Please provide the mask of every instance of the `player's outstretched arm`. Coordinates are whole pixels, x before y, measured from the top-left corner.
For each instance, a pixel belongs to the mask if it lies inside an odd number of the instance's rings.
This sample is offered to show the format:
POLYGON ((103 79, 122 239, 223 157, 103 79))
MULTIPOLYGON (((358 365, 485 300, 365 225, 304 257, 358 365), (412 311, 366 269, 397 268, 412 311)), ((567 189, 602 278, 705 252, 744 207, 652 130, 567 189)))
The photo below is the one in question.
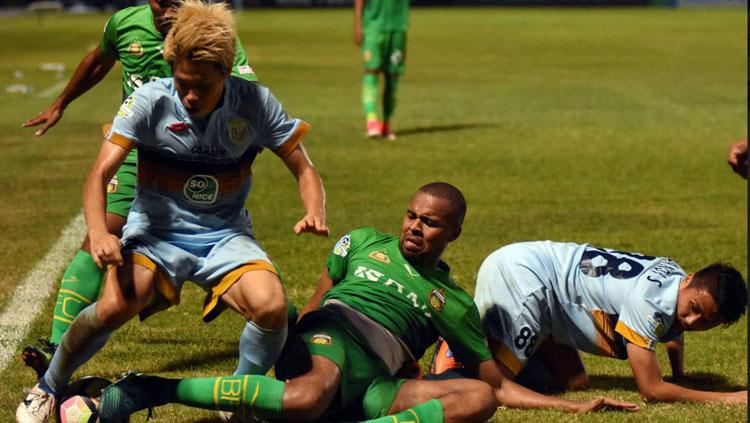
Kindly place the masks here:
POLYGON ((634 411, 638 411, 639 407, 635 404, 604 397, 600 397, 584 402, 572 401, 544 395, 519 385, 503 375, 495 360, 487 360, 480 363, 478 367, 479 378, 490 384, 494 389, 496 398, 499 404, 514 408, 530 409, 543 408, 550 408, 568 412, 583 413, 608 409, 634 411))
POLYGON ((354 0, 354 25, 353 23, 354 32, 353 37, 355 45, 360 46, 363 42, 362 19, 362 14, 364 6, 365 0, 354 0))
POLYGON ((25 121, 21 126, 26 127, 44 125, 35 132, 35 136, 41 136, 50 128, 56 124, 61 118, 65 109, 73 100, 87 91, 98 83, 108 72, 113 66, 116 60, 102 52, 98 45, 84 57, 79 64, 74 73, 61 94, 56 98, 54 102, 36 116, 25 121))
POLYGON ((102 145, 98 156, 92 167, 84 185, 83 200, 84 213, 87 223, 91 254, 97 266, 104 268, 110 264, 118 265, 122 263, 122 257, 120 253, 120 242, 118 237, 108 232, 106 222, 106 186, 128 154, 128 150, 114 143, 105 141, 102 145))
POLYGON ((669 341, 665 344, 672 371, 673 378, 678 379, 684 377, 684 342, 682 338, 669 341))
POLYGON ((282 159, 287 167, 297 180, 300 196, 306 213, 304 217, 295 224, 294 228, 294 232, 298 235, 304 232, 310 232, 316 235, 323 236, 328 236, 329 230, 326 224, 325 195, 322 181, 317 171, 314 167, 302 144, 300 144, 282 159))
POLYGON ((739 403, 747 403, 747 391, 741 391, 729 393, 694 390, 664 381, 659 366, 655 352, 648 350, 628 342, 627 349, 628 357, 639 391, 645 400, 652 401, 674 402, 679 401, 710 402, 739 403))

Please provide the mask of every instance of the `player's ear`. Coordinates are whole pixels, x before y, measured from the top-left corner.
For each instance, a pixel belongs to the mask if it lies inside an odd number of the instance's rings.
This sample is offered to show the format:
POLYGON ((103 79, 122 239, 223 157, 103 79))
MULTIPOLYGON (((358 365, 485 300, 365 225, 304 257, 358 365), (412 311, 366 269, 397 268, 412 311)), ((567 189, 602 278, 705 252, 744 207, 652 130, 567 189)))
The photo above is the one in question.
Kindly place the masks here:
POLYGON ((462 226, 459 224, 455 224, 453 228, 452 235, 450 239, 450 242, 454 241, 459 238, 460 235, 462 231, 462 226))

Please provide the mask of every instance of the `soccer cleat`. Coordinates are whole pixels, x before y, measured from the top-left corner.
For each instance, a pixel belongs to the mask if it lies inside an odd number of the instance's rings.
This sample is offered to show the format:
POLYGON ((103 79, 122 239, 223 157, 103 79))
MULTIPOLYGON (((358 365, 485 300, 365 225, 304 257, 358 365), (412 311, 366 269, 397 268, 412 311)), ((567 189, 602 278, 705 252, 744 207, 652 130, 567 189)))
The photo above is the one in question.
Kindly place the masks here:
POLYGON ((150 376, 146 376, 139 373, 128 372, 123 374, 122 378, 105 388, 102 392, 100 399, 98 411, 100 420, 104 423, 117 422, 127 422, 130 415, 141 410, 149 409, 149 418, 153 412, 153 406, 159 405, 158 400, 159 395, 153 389, 156 385, 150 382, 157 378, 150 376))
POLYGON ((32 388, 23 390, 27 395, 25 399, 20 403, 16 411, 16 421, 20 423, 45 423, 50 421, 51 417, 55 410, 56 399, 53 395, 48 393, 41 389, 38 383, 32 388))
POLYGON ((455 369, 459 369, 464 367, 462 363, 458 362, 454 357, 452 352, 449 347, 448 343, 443 339, 439 337, 435 350, 430 367, 430 374, 440 374, 448 370, 455 369))
POLYGON ((377 137, 381 136, 382 130, 382 123, 375 119, 371 120, 368 120, 366 126, 366 136, 369 138, 377 137))
POLYGON ((392 141, 396 140, 396 135, 392 130, 387 122, 383 122, 385 123, 382 123, 381 131, 381 135, 384 139, 392 141))
POLYGON ((48 368, 51 360, 57 348, 57 344, 52 343, 47 339, 39 339, 37 344, 32 344, 25 347, 22 352, 22 358, 25 365, 32 368, 36 373, 38 380, 42 377, 48 368))

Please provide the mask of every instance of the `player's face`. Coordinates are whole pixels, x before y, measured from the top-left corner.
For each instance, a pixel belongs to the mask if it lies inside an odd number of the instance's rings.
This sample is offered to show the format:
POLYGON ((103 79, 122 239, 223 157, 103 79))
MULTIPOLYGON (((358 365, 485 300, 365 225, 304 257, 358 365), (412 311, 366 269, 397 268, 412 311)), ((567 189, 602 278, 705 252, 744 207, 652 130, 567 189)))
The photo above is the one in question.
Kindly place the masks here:
POLYGON ((173 71, 175 86, 183 105, 192 118, 203 119, 214 110, 219 102, 223 93, 224 80, 228 77, 228 72, 221 72, 213 62, 199 61, 192 61, 188 59, 177 59, 173 65, 173 71))
POLYGON ((400 249, 403 256, 412 263, 423 265, 436 265, 448 243, 456 239, 460 233, 460 227, 454 220, 450 213, 451 208, 447 200, 424 193, 418 192, 414 197, 407 211, 402 224, 402 230, 400 236, 400 249))
POLYGON ((711 294, 706 290, 699 289, 689 285, 689 281, 683 281, 683 285, 678 293, 676 322, 684 331, 701 331, 710 329, 722 323, 718 310, 716 302, 711 294))
POLYGON ((149 0, 149 5, 153 15, 155 24, 160 33, 164 36, 168 33, 172 23, 172 18, 178 2, 177 0, 149 0))

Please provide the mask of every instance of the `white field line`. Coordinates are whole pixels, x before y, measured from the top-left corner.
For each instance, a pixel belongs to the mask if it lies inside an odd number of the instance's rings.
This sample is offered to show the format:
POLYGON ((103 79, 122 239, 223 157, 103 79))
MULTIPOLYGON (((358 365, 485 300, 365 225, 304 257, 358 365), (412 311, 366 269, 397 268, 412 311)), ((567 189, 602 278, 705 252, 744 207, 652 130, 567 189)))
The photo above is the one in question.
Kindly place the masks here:
POLYGON ((65 81, 61 81, 39 93, 36 95, 41 98, 47 98, 57 94, 58 93, 64 88, 67 82, 65 81))
POLYGON ((78 213, 63 230, 61 235, 45 256, 36 265, 21 283, 17 286, 12 298, 0 315, 0 370, 4 370, 8 365, 19 343, 25 338, 30 325, 37 315, 45 305, 60 271, 67 263, 79 247, 85 233, 85 221, 82 213, 78 213))

